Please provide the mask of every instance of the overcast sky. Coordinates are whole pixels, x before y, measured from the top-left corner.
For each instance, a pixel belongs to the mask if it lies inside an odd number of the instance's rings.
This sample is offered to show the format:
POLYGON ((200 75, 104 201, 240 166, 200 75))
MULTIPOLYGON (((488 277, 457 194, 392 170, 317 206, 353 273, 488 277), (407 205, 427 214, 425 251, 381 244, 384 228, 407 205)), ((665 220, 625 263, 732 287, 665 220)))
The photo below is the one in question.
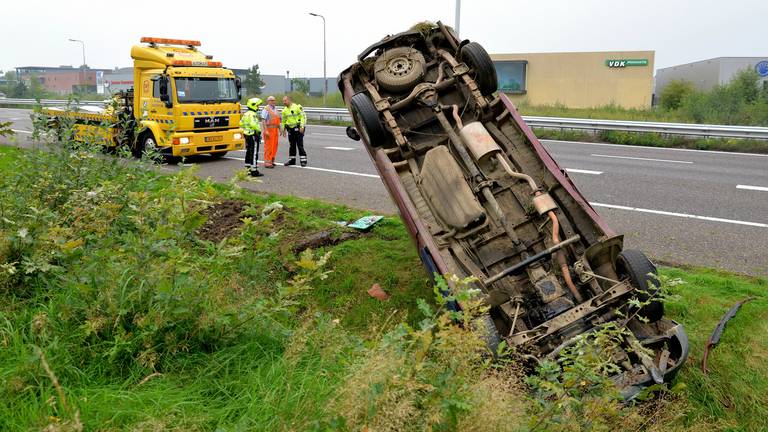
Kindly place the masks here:
MULTIPOLYGON (((118 2, 16 0, 3 3, 0 30, 0 69, 34 65, 81 65, 81 46, 67 38, 83 39, 86 44, 86 60, 90 67, 105 68, 131 66, 130 47, 143 36, 195 39, 202 41, 201 51, 212 55, 229 67, 242 68, 258 63, 263 74, 283 74, 289 69, 292 76, 322 76, 322 20, 307 14, 312 11, 325 15, 327 22, 328 75, 333 76, 353 62, 360 51, 387 34, 403 31, 416 22, 426 20, 454 23, 455 0, 423 0, 341 1, 320 0, 260 1, 255 0, 215 1, 190 0, 169 2, 136 0, 118 2)), ((463 0, 461 14, 461 36, 481 43, 492 53, 629 50, 656 50, 656 68, 721 56, 768 56, 767 32, 768 0, 472 0, 463 0)))

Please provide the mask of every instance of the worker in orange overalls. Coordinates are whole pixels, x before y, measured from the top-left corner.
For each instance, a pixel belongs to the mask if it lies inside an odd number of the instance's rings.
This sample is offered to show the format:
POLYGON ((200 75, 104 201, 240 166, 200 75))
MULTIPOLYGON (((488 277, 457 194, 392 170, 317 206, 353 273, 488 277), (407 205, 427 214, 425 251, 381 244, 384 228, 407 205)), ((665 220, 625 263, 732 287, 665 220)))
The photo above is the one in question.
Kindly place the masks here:
POLYGON ((267 99, 267 105, 261 110, 262 130, 264 135, 265 141, 264 157, 265 161, 265 168, 274 168, 274 162, 277 150, 280 131, 281 117, 275 106, 275 97, 270 95, 267 99))

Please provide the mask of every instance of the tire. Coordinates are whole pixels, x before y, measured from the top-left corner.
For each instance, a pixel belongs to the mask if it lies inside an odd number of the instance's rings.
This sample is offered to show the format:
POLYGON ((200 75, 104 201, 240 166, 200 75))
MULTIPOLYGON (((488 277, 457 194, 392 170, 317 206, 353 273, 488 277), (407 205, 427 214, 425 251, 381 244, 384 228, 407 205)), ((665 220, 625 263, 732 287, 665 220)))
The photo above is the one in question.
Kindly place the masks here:
POLYGON ((142 158, 145 150, 149 147, 157 147, 156 142, 152 132, 148 131, 140 135, 139 138, 131 150, 132 155, 138 159, 142 158))
POLYGON ((352 114, 360 128, 360 133, 366 142, 373 147, 378 147, 383 145, 388 139, 388 134, 381 122, 378 110, 375 107, 369 96, 365 93, 358 93, 351 98, 350 103, 352 114))
POLYGON ((498 347, 501 341, 501 337, 490 313, 485 313, 474 320, 475 327, 480 333, 481 339, 485 342, 486 346, 493 356, 497 357, 498 347))
POLYGON ((376 81, 383 89, 396 93, 408 91, 423 79, 425 67, 425 62, 424 57, 417 49, 410 47, 398 47, 387 50, 376 59, 374 67, 376 81))
POLYGON ((470 73, 476 82, 481 93, 486 96, 491 94, 498 90, 498 84, 496 70, 494 65, 487 51, 478 42, 470 42, 461 48, 460 59, 466 63, 471 69, 470 73))
POLYGON ((225 156, 228 152, 229 151, 218 151, 220 152, 216 152, 210 153, 210 157, 214 159, 219 159, 225 156))
MULTIPOLYGON (((616 262, 616 267, 617 273, 621 278, 628 277, 633 286, 646 292, 637 294, 640 301, 645 302, 650 298, 650 294, 654 293, 659 288, 659 281, 648 274, 657 275, 657 270, 654 264, 640 250, 628 249, 619 253, 616 262)), ((655 322, 661 319, 664 313, 664 306, 662 302, 655 300, 643 307, 638 314, 646 318, 651 322, 655 322)))

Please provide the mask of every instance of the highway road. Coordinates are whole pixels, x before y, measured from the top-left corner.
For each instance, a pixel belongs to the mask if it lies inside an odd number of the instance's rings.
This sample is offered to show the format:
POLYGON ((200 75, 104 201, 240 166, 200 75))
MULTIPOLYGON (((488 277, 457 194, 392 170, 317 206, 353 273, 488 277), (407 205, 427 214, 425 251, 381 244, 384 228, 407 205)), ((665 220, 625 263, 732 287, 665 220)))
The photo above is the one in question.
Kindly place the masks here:
MULTIPOLYGON (((719 268, 754 275, 768 275, 768 155, 625 146, 608 144, 543 141, 547 149, 571 177, 588 200, 617 232, 624 233, 627 247, 642 249, 658 261, 719 268)), ((243 185, 259 192, 295 195, 320 199, 386 214, 397 212, 361 143, 349 140, 341 127, 309 125, 305 139, 310 166, 306 168, 282 167, 264 171, 261 183, 243 185)), ((234 152, 217 161, 201 157, 193 161, 201 166, 198 174, 220 180, 228 179, 234 171, 241 168, 244 152, 234 152)), ((0 109, 0 121, 12 121, 21 144, 28 142, 31 125, 28 110, 0 109)), ((277 162, 287 160, 287 141, 281 139, 277 162)))

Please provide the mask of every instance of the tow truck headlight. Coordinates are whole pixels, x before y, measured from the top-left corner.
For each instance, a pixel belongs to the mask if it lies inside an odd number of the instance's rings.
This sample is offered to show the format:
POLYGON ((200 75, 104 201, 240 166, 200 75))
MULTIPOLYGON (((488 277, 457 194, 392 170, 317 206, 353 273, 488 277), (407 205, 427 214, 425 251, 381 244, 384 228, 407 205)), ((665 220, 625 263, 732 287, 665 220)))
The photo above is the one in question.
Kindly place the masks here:
POLYGON ((233 137, 235 140, 239 140, 242 139, 242 134, 238 133, 234 133, 233 137))
POLYGON ((174 138, 172 142, 174 145, 183 144, 181 145, 188 144, 189 144, 190 141, 188 137, 183 137, 179 138, 174 138))

